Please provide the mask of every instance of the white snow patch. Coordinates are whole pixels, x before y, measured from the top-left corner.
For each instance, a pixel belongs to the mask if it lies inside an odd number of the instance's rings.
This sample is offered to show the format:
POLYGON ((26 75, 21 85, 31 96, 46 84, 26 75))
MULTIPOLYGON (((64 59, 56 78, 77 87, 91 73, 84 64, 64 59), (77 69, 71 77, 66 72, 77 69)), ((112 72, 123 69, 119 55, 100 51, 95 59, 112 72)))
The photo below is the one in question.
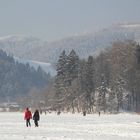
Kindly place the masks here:
POLYGON ((127 28, 136 28, 140 27, 140 24, 123 24, 119 26, 122 26, 120 27, 127 28))
POLYGON ((18 41, 22 41, 24 37, 25 38, 27 37, 23 35, 8 35, 6 36, 0 37, 0 41, 9 41, 13 42, 18 41))
POLYGON ((48 115, 43 114, 41 115, 41 119, 39 123, 39 127, 38 128, 34 127, 33 121, 31 121, 32 125, 32 126, 28 128, 25 126, 25 122, 23 118, 23 113, 0 113, 0 138, 2 138, 2 140, 113 140, 139 140, 140 138, 140 116, 135 114, 130 114, 108 115, 101 115, 100 117, 96 114, 89 115, 85 116, 82 116, 82 114, 63 114, 57 115, 53 113, 51 114, 46 114, 48 115))

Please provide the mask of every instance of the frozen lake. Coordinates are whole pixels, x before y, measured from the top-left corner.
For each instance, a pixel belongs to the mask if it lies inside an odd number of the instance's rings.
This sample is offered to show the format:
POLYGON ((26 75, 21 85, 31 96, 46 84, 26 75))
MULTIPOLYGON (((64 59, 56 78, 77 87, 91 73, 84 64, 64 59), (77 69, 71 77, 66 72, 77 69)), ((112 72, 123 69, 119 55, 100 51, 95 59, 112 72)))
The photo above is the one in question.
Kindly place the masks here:
POLYGON ((101 115, 100 117, 96 114, 84 116, 81 115, 83 114, 63 114, 59 115, 53 114, 46 114, 48 115, 43 114, 41 115, 41 119, 39 123, 40 127, 34 127, 34 123, 31 119, 32 126, 27 128, 25 125, 24 117, 23 113, 0 113, 0 140, 113 140, 140 140, 140 115, 132 114, 107 115, 101 115))

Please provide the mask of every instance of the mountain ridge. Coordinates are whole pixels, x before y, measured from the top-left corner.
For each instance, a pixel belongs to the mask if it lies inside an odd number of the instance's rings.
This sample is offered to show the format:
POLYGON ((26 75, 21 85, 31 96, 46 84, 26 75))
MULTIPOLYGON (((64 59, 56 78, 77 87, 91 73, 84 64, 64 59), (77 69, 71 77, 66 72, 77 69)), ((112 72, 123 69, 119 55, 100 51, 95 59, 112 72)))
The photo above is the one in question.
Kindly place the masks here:
POLYGON ((68 37, 57 41, 51 42, 43 41, 37 38, 25 36, 20 36, 16 35, 7 37, 0 37, 0 48, 7 52, 17 57, 25 59, 29 59, 42 62, 52 63, 56 63, 61 52, 65 50, 68 54, 73 48, 79 56, 81 58, 86 58, 90 55, 94 55, 99 53, 102 50, 107 47, 110 47, 114 41, 123 41, 128 39, 140 42, 140 24, 138 23, 129 24, 131 23, 127 24, 119 24, 99 31, 94 33, 89 33, 87 34, 68 37))

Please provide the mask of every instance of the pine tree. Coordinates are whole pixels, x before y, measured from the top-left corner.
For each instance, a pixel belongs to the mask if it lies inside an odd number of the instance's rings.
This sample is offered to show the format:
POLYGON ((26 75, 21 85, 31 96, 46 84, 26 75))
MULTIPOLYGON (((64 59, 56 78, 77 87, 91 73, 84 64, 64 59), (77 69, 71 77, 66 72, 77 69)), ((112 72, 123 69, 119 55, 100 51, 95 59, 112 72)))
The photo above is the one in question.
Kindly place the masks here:
POLYGON ((105 113, 106 109, 106 101, 107 87, 106 81, 103 73, 101 76, 101 86, 97 89, 99 90, 98 99, 97 99, 99 111, 104 111, 105 113))
POLYGON ((74 50, 72 50, 68 56, 67 59, 66 66, 67 72, 66 77, 67 75, 66 80, 67 84, 68 82, 68 86, 70 86, 72 81, 78 77, 78 69, 79 65, 78 67, 79 63, 79 58, 74 50))
POLYGON ((86 61, 85 60, 81 60, 79 64, 78 75, 79 84, 80 88, 80 92, 81 94, 85 93, 85 92, 87 88, 85 83, 86 81, 86 72, 87 74, 86 69, 87 71, 86 65, 86 61))
POLYGON ((63 100, 62 99, 65 93, 65 83, 66 69, 66 61, 67 57, 65 53, 65 51, 63 51, 60 56, 59 58, 56 67, 57 65, 56 71, 57 69, 57 74, 55 78, 55 83, 56 93, 55 97, 57 101, 58 104, 61 104, 63 100))
POLYGON ((112 90, 108 92, 108 98, 106 95, 106 101, 107 109, 110 113, 114 113, 117 112, 118 102, 117 96, 114 91, 112 91, 112 90))
POLYGON ((88 60, 86 64, 86 73, 85 78, 86 76, 85 83, 85 88, 86 86, 85 92, 86 94, 85 97, 86 95, 85 99, 86 97, 87 107, 91 110, 89 110, 90 112, 93 111, 92 108, 94 104, 94 100, 95 88, 95 67, 94 60, 92 56, 89 56, 88 60))
POLYGON ((136 47, 136 55, 137 59, 137 63, 140 67, 140 46, 139 43, 136 47))
POLYGON ((122 108, 123 102, 124 86, 125 83, 122 77, 118 77, 115 82, 115 84, 114 89, 113 89, 117 97, 118 103, 117 111, 119 111, 120 108, 122 108))

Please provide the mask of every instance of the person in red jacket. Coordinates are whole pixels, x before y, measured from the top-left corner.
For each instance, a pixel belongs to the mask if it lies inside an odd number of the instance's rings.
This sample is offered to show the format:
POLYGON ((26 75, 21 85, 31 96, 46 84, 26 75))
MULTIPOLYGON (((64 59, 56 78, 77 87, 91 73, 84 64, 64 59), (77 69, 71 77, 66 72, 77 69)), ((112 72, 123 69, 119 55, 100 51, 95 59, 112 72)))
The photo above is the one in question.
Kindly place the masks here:
POLYGON ((31 126, 30 119, 32 118, 32 114, 30 110, 27 108, 26 109, 24 119, 26 120, 26 124, 27 128, 29 126, 31 126))

